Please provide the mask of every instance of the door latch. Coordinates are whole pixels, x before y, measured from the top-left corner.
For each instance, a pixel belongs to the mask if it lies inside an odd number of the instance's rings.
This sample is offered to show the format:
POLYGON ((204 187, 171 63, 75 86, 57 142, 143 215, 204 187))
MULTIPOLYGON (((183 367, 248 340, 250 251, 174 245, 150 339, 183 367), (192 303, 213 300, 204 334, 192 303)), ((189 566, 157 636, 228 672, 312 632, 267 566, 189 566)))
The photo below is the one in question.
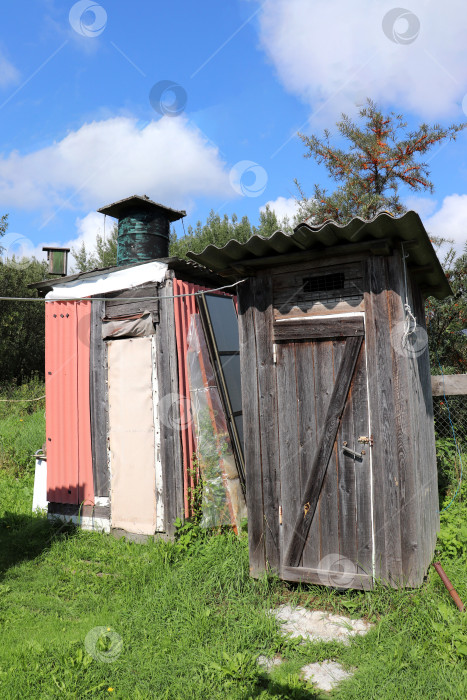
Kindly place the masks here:
POLYGON ((347 446, 347 442, 343 442, 343 448, 342 446, 343 451, 349 454, 360 461, 362 461, 363 456, 365 455, 365 451, 363 450, 359 453, 351 449, 347 446))

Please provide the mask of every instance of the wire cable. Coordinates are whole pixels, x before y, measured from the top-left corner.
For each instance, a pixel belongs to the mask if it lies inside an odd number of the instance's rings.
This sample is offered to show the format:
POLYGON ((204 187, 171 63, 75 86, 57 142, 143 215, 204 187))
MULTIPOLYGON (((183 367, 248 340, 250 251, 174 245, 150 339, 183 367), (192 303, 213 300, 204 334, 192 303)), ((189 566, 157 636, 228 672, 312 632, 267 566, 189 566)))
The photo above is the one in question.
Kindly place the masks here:
MULTIPOLYGON (((198 296, 206 293, 210 293, 219 291, 236 286, 248 280, 245 279, 213 289, 207 289, 202 291, 191 293, 180 294, 168 296, 131 297, 127 298, 119 298, 119 303, 139 301, 152 301, 156 299, 172 299, 185 297, 198 296)), ((56 298, 50 299, 39 297, 4 297, 0 296, 0 301, 13 301, 36 302, 46 302, 44 303, 59 302, 100 301, 109 301, 110 297, 98 297, 94 296, 90 297, 84 297, 56 298)))

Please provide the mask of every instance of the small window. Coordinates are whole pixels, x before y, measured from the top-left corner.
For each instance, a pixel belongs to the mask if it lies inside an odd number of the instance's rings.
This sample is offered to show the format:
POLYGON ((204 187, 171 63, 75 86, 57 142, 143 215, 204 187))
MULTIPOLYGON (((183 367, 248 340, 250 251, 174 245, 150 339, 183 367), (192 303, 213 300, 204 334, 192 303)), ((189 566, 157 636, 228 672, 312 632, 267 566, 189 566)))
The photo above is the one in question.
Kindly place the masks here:
POLYGON ((303 278, 303 291, 308 293, 325 292, 333 290, 338 290, 344 288, 345 278, 344 273, 340 272, 325 275, 303 278))

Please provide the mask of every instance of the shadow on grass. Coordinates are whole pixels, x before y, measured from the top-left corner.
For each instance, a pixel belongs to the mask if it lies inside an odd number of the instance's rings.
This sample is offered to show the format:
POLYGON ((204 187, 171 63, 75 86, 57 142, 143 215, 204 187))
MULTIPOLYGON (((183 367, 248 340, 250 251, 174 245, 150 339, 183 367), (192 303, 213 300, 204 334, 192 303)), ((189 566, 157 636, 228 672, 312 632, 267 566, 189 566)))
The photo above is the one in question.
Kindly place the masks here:
POLYGON ((72 524, 55 521, 49 521, 45 515, 29 515, 6 512, 0 519, 0 581, 2 580, 6 571, 10 568, 23 561, 33 559, 51 547, 52 543, 58 539, 63 540, 73 535, 77 529, 72 524))
POLYGON ((260 697, 267 691, 269 697, 276 697, 289 700, 316 700, 321 699, 328 694, 313 690, 312 688, 298 687, 294 687, 285 682, 273 679, 262 675, 261 681, 256 688, 245 696, 245 700, 260 697))

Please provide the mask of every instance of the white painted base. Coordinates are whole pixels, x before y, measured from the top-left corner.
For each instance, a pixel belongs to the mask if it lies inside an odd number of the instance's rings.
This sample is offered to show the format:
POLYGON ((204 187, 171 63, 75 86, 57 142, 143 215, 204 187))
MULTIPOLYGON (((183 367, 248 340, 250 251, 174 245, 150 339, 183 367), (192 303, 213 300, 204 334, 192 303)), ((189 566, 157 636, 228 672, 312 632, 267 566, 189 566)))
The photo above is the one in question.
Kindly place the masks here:
POLYGON ((64 522, 70 522, 80 527, 86 531, 92 531, 110 533, 110 520, 105 518, 99 518, 86 516, 82 516, 57 514, 52 514, 48 513, 48 520, 60 519, 64 522))
POLYGON ((47 462, 46 458, 36 456, 34 485, 32 509, 33 513, 38 509, 43 510, 47 510, 48 505, 47 496, 47 462))

